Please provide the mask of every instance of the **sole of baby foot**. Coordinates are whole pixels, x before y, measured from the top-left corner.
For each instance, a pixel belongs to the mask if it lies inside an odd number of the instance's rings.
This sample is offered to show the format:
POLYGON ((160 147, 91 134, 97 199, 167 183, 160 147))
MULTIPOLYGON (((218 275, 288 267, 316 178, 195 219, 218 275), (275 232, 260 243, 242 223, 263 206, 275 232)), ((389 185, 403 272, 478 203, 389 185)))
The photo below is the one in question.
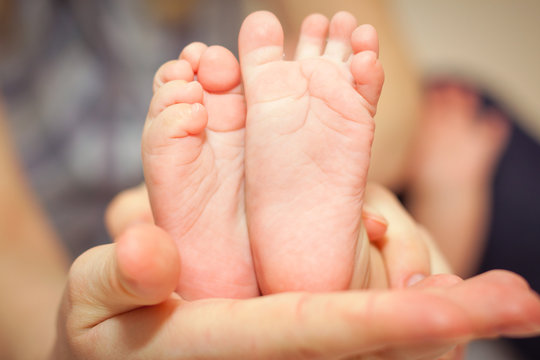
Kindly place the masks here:
POLYGON ((244 138, 245 106, 241 88, 239 65, 233 54, 221 47, 207 47, 199 42, 185 48, 179 60, 167 63, 156 74, 156 91, 151 103, 143 135, 142 155, 146 182, 153 213, 156 224, 168 232, 177 244, 181 260, 181 271, 177 292, 186 299, 191 300, 210 297, 245 298, 259 295, 252 262, 244 213, 244 138), (185 69, 188 64, 192 74, 185 69), (198 81, 193 81, 195 74, 198 81))
POLYGON ((312 15, 304 20, 297 52, 297 60, 283 61, 283 32, 279 21, 269 12, 258 12, 249 16, 243 23, 239 37, 240 60, 248 109, 246 129, 246 199, 249 234, 260 288, 265 293, 300 290, 315 291, 343 290, 350 286, 356 258, 369 259, 356 252, 361 225, 361 212, 374 129, 373 118, 384 78, 383 70, 378 59, 378 42, 375 30, 370 26, 357 26, 355 18, 347 12, 337 13, 330 22, 321 15, 312 15))

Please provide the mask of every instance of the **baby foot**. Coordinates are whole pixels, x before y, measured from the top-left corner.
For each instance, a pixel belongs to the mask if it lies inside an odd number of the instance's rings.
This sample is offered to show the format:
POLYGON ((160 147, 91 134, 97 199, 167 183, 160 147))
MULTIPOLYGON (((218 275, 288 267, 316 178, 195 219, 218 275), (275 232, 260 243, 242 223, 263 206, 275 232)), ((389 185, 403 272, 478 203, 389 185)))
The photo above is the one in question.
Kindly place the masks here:
POLYGON ((269 12, 258 12, 249 16, 243 23, 239 37, 239 50, 247 104, 246 143, 246 197, 248 225, 257 277, 263 293, 297 290, 319 291, 342 290, 350 286, 361 225, 361 212, 374 128, 373 118, 384 77, 382 68, 378 60, 378 42, 375 30, 367 25, 357 27, 355 18, 348 13, 342 12, 335 15, 330 22, 322 15, 310 15, 303 23, 295 61, 283 61, 283 32, 279 21, 269 12))
POLYGON ((245 103, 242 95, 240 69, 234 55, 224 48, 215 46, 208 48, 199 42, 185 48, 179 59, 165 64, 158 70, 154 83, 155 94, 151 102, 142 138, 142 154, 145 177, 155 223, 171 234, 178 246, 182 263, 177 292, 183 297, 190 300, 208 297, 220 297, 241 298, 255 296, 259 293, 252 263, 245 220, 244 199, 244 145, 245 103))

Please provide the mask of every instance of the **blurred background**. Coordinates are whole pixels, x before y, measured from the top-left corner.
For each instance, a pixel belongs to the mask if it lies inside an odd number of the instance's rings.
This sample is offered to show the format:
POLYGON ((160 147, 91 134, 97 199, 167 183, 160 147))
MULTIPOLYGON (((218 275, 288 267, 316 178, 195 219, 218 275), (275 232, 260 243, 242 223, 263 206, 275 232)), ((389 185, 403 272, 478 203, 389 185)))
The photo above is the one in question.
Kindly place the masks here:
MULTIPOLYGON (((330 16, 338 10, 349 10, 362 22, 372 23, 379 31, 386 81, 379 108, 370 177, 399 193, 417 220, 430 230, 462 277, 493 268, 505 268, 522 274, 538 292, 540 288, 540 150, 540 101, 540 1, 478 0, 474 1, 414 0, 362 1, 178 0, 0 0, 0 98, 9 132, 30 183, 72 259, 89 247, 109 241, 103 222, 105 208, 114 195, 143 181, 140 157, 140 136, 150 98, 153 74, 163 62, 177 57, 183 47, 193 41, 222 45, 236 52, 236 40, 242 19, 252 10, 267 9, 277 13, 285 28, 287 56, 292 54, 302 18, 314 11, 330 16)), ((477 343, 469 349, 469 359, 540 359, 539 338, 517 342, 477 343)), ((5 188, 0 198, 3 208, 9 207, 5 188)))
POLYGON ((524 127, 536 138, 540 140, 540 105, 537 99, 540 92, 540 25, 538 21, 540 14, 540 2, 533 0, 524 0, 517 2, 501 0, 450 1, 436 0, 390 0, 389 2, 399 30, 409 47, 410 55, 421 69, 423 74, 436 74, 442 72, 456 72, 489 89, 518 116, 524 127))

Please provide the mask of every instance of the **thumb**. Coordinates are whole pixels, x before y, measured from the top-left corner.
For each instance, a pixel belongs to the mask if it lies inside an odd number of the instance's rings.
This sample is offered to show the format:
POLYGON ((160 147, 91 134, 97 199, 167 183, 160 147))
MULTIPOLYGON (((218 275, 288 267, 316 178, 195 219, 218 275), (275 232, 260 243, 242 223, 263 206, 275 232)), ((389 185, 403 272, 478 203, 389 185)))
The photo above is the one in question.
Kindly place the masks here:
POLYGON ((146 187, 144 183, 135 187, 123 191, 116 196, 107 207, 105 215, 105 223, 108 231, 111 237, 115 238, 122 234, 127 228, 136 223, 153 223, 153 218, 146 187))
POLYGON ((168 234, 156 226, 148 224, 139 224, 130 228, 117 238, 115 243, 96 247, 89 250, 76 259, 70 270, 67 288, 64 301, 69 303, 67 307, 74 322, 74 326, 80 329, 92 327, 109 318, 142 306, 158 304, 170 297, 177 285, 180 269, 180 263, 178 251, 173 241, 168 234))

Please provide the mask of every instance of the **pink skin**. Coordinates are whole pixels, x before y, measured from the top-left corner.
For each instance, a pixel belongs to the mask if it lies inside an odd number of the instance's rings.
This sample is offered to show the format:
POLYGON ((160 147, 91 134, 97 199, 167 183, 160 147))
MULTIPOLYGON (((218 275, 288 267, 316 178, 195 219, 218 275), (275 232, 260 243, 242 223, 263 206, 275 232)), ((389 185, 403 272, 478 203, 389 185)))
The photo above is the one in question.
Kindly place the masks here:
POLYGON ((369 25, 357 27, 355 17, 343 11, 335 15, 330 22, 320 14, 307 17, 303 24, 295 61, 283 61, 283 32, 278 20, 270 13, 258 12, 249 16, 243 23, 239 37, 240 59, 248 109, 246 128, 246 201, 249 233, 258 281, 263 293, 300 290, 325 291, 346 289, 350 286, 361 225, 361 213, 374 129, 373 118, 384 78, 382 67, 378 60, 378 42, 375 30, 369 25))
POLYGON ((154 93, 143 135, 143 164, 154 221, 175 239, 183 261, 177 292, 187 299, 214 297, 244 298, 258 295, 260 285, 265 293, 293 290, 323 291, 345 289, 354 284, 365 284, 365 279, 352 279, 353 269, 368 269, 369 256, 366 236, 360 235, 362 202, 373 134, 373 117, 384 76, 378 60, 377 35, 371 26, 357 27, 354 17, 347 13, 338 13, 329 25, 327 19, 317 14, 305 19, 294 63, 269 60, 261 64, 255 57, 267 52, 278 35, 282 41, 281 27, 275 18, 267 13, 256 13, 246 19, 240 34, 240 51, 242 55, 251 127, 246 135, 248 152, 246 176, 251 187, 247 189, 249 228, 257 269, 255 278, 244 213, 244 127, 246 110, 240 82, 240 68, 234 56, 224 48, 195 43, 187 47, 178 60, 167 63, 155 74, 154 93), (320 55, 329 28, 329 40, 324 55, 320 55), (261 25, 269 31, 260 32, 252 27, 261 25), (290 164, 286 161, 288 155, 297 160, 290 164), (269 85, 275 77, 279 86, 269 85), (360 236, 363 246, 356 248, 360 236))
POLYGON ((427 92, 423 119, 423 125, 414 177, 420 186, 431 186, 438 184, 449 186, 448 182, 455 186, 484 185, 490 181, 496 164, 503 149, 509 134, 508 123, 503 114, 493 109, 481 112, 480 105, 480 99, 478 94, 464 86, 449 83, 433 87, 427 92))
POLYGON ((414 165, 411 169, 411 191, 409 201, 409 207, 413 216, 429 230, 437 241, 458 275, 466 277, 474 273, 483 249, 489 218, 491 202, 491 184, 495 167, 509 135, 508 122, 504 115, 494 109, 486 110, 481 107, 479 95, 466 87, 450 83, 444 83, 427 90, 422 131, 419 135, 417 154, 414 165))
POLYGON ((455 346, 476 338, 500 336, 532 336, 540 334, 540 299, 519 276, 503 271, 493 271, 465 281, 450 275, 441 275, 430 277, 410 288, 398 290, 351 291, 319 294, 307 293, 287 293, 242 300, 216 299, 188 302, 171 293, 176 285, 181 262, 174 250, 176 246, 168 234, 152 225, 137 225, 128 230, 112 244, 93 248, 79 257, 71 268, 59 317, 59 331, 52 359, 150 358, 171 359, 278 359, 316 358, 321 359, 449 359, 455 346))
POLYGON ((244 214, 244 135, 245 105, 240 84, 241 80, 239 65, 233 54, 224 48, 215 46, 208 48, 204 44, 195 43, 185 48, 179 59, 164 64, 157 72, 154 84, 155 94, 150 105, 142 140, 142 155, 146 182, 155 223, 168 232, 176 242, 182 259, 177 292, 183 297, 190 300, 208 297, 242 298, 256 296, 259 292, 253 268, 244 214))

